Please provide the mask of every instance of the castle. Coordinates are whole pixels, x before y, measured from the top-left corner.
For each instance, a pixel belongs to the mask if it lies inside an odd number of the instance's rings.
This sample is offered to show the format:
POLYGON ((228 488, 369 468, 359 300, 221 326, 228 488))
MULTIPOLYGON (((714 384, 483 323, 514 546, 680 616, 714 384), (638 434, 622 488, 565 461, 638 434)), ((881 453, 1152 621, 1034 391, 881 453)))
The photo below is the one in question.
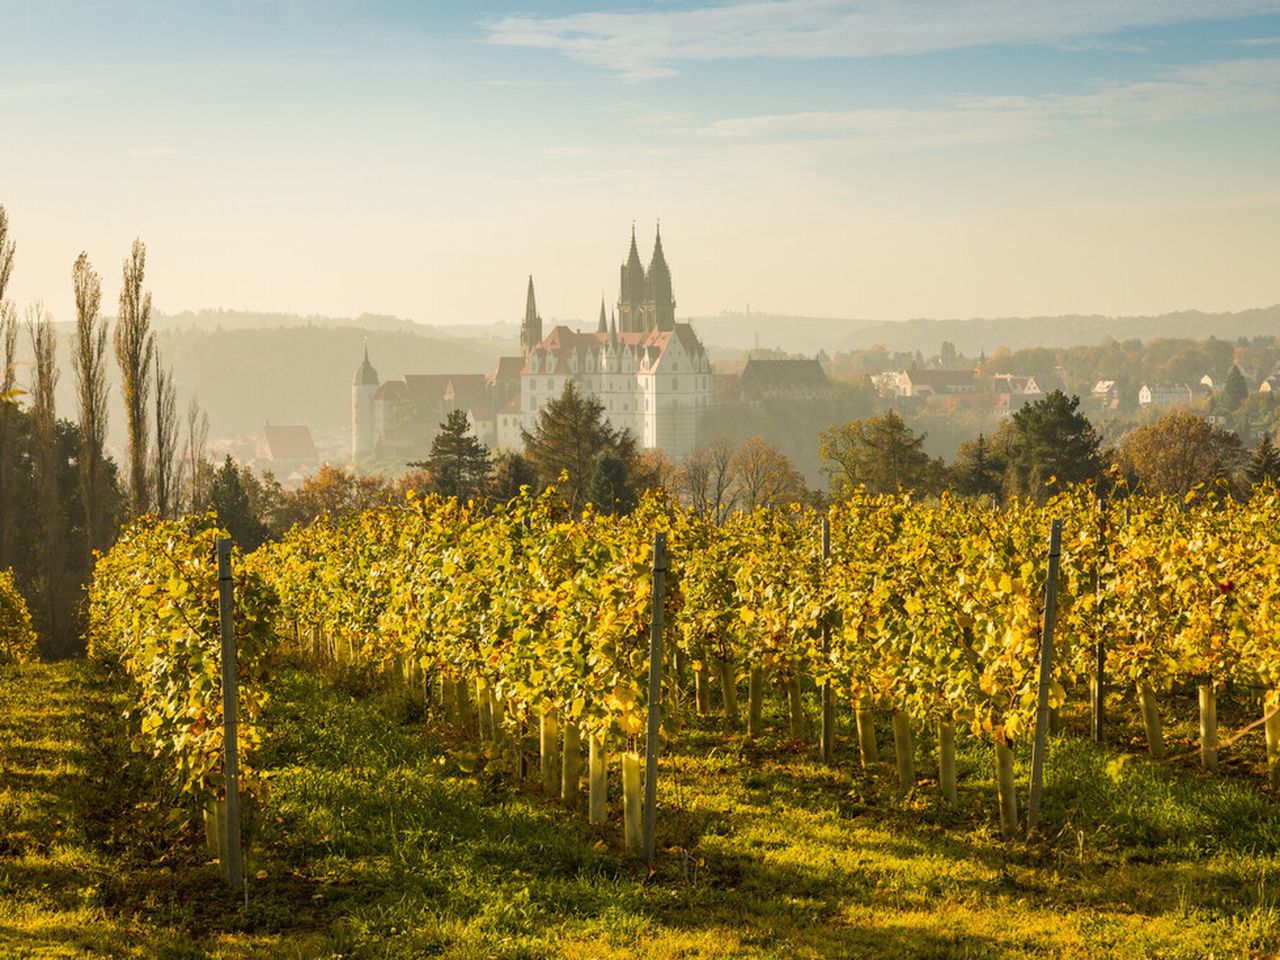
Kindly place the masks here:
POLYGON ((492 374, 405 375, 404 379, 380 383, 366 351, 352 385, 353 462, 358 465, 371 459, 424 457, 439 424, 455 408, 466 411, 476 437, 493 449, 522 447, 522 430, 534 431, 541 408, 561 394, 567 382, 602 402, 604 416, 615 429, 629 429, 640 447, 660 450, 674 461, 687 456, 696 447, 698 418, 713 402, 712 364, 690 324, 676 322, 672 281, 658 231, 647 270, 639 257, 633 226, 628 258, 621 266, 619 297, 612 317, 608 317, 602 300, 596 331, 585 334, 559 324, 544 337, 531 276, 528 283, 525 312, 520 331, 521 357, 502 357, 492 374))

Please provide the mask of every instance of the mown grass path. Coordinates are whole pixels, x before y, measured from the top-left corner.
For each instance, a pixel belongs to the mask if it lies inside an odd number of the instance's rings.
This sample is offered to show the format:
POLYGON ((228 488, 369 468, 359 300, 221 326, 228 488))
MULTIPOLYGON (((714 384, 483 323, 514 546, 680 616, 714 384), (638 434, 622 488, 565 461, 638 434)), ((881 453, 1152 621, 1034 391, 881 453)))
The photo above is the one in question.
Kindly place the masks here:
MULTIPOLYGON (((947 811, 928 785, 902 798, 887 763, 868 776, 816 763, 812 751, 770 736, 757 745, 721 732, 714 717, 689 722, 664 756, 659 869, 653 876, 621 851, 616 801, 608 827, 596 829, 482 757, 466 739, 428 728, 406 694, 378 690, 357 676, 332 681, 287 668, 273 682, 266 749, 258 760, 270 783, 270 800, 249 829, 247 910, 225 892, 184 817, 174 822, 123 742, 121 689, 97 667, 81 662, 0 669, 0 957, 578 958, 845 957, 1267 957, 1280 950, 1280 806, 1259 789, 1255 770, 1216 779, 1135 760, 1122 766, 1078 738, 1053 740, 1043 814, 1052 834, 1036 844, 1000 840, 992 809, 989 750, 973 740, 961 744, 959 808, 947 811)), ((918 765, 928 777, 929 744, 922 738, 918 765)))

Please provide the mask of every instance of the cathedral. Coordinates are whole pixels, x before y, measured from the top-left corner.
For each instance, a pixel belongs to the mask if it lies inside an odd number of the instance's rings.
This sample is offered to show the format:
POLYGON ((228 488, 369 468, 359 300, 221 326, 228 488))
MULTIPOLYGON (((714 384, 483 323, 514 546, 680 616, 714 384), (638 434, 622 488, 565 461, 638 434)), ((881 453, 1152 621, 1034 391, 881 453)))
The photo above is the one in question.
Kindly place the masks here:
POLYGON ((424 456, 439 425, 451 410, 465 410, 477 437, 492 449, 521 448, 521 430, 534 431, 540 410, 572 382, 580 392, 597 397, 611 426, 631 431, 640 447, 660 450, 674 461, 687 456, 696 447, 698 418, 712 404, 713 384, 709 357, 690 325, 676 321, 672 281, 658 231, 647 270, 640 257, 633 228, 628 256, 620 269, 619 298, 610 317, 602 301, 596 330, 583 333, 560 324, 545 334, 530 276, 520 333, 521 357, 502 357, 492 374, 407 375, 402 379, 380 384, 366 352, 352 386, 353 463, 424 456))

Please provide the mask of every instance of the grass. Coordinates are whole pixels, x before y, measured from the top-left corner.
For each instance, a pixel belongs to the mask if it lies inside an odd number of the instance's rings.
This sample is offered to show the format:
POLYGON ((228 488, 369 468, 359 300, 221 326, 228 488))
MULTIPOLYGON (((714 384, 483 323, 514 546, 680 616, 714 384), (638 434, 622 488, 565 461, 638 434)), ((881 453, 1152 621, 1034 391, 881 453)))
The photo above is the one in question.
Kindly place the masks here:
MULTIPOLYGON (((120 690, 91 664, 71 663, 0 670, 0 957, 485 957, 1265 957, 1280 952, 1280 806, 1260 785, 1260 732, 1223 755, 1224 775, 1211 779, 1187 760, 1155 767, 1136 757, 1139 732, 1117 702, 1116 747, 1102 752, 1082 739, 1083 716, 1050 745, 1041 840, 1003 841, 995 815, 990 748, 959 737, 960 803, 946 808, 931 781, 932 743, 922 734, 917 753, 920 786, 903 796, 887 761, 864 774, 852 759, 850 731, 842 728, 836 766, 819 763, 813 750, 772 735, 757 743, 719 731, 716 718, 689 718, 662 760, 657 868, 653 874, 621 850, 620 809, 602 829, 541 796, 533 783, 514 784, 506 759, 487 758, 469 740, 427 724, 406 694, 372 688, 358 677, 321 678, 290 668, 278 675, 268 721, 272 738, 259 764, 269 773, 270 798, 255 825, 249 853, 247 909, 224 892, 189 828, 174 832, 153 805, 159 789, 119 743, 120 690)), ((1171 750, 1193 746, 1194 701, 1183 698, 1166 715, 1171 750)), ((1224 733, 1244 720, 1243 706, 1222 705, 1224 733)), ((1019 754, 1018 780, 1026 783, 1027 757, 1019 754)), ((768 719, 782 729, 780 703, 768 719)))

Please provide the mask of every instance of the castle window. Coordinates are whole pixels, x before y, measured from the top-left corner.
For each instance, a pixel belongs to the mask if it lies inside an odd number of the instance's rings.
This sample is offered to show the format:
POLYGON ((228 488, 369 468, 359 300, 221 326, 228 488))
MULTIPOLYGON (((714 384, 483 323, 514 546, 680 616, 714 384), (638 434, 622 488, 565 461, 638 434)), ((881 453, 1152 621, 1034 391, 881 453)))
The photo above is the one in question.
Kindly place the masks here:
POLYGON ((678 384, 678 378, 672 376, 671 385, 673 391, 679 389, 678 384))

